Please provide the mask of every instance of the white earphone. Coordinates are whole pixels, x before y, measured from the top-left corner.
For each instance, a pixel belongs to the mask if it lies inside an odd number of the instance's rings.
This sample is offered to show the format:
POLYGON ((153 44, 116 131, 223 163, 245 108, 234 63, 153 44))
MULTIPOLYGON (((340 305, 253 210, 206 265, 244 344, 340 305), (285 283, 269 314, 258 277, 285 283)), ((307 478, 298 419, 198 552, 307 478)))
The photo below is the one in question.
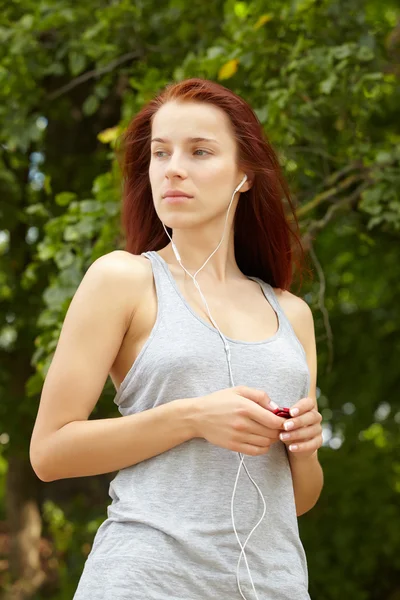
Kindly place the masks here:
MULTIPOLYGON (((259 488, 251 476, 245 464, 243 455, 239 452, 241 458, 235 482, 231 503, 231 514, 234 531, 241 550, 237 566, 237 582, 240 594, 244 600, 247 600, 243 594, 240 586, 239 573, 240 562, 243 555, 254 592, 257 600, 259 600, 249 568, 246 556, 244 549, 252 534, 261 522, 264 517, 266 510, 266 506, 264 498, 259 488), (261 496, 264 506, 264 510, 261 518, 248 536, 243 546, 242 546, 235 527, 235 523, 233 513, 233 502, 242 463, 247 474, 261 496)), ((220 241, 218 245, 205 262, 196 272, 193 276, 189 273, 183 265, 177 248, 163 223, 163 226, 171 242, 173 251, 178 262, 187 274, 192 278, 195 285, 198 290, 207 309, 210 319, 219 333, 224 343, 230 376, 231 385, 235 388, 231 367, 231 357, 229 345, 225 337, 216 324, 210 312, 207 302, 202 293, 196 278, 197 274, 201 271, 220 246, 223 240, 225 233, 226 225, 229 213, 235 193, 238 192, 247 179, 247 175, 245 175, 241 182, 234 190, 227 212, 225 220, 223 233, 220 241)))

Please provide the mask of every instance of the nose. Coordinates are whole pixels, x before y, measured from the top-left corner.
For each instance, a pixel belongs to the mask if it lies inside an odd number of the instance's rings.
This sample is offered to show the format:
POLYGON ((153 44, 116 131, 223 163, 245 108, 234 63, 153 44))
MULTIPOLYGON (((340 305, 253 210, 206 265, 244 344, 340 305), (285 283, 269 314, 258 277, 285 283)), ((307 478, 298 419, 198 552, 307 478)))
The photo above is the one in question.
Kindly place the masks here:
POLYGON ((165 170, 165 176, 169 179, 176 177, 185 178, 187 177, 187 173, 184 165, 184 161, 177 151, 174 151, 170 158, 168 159, 165 170))

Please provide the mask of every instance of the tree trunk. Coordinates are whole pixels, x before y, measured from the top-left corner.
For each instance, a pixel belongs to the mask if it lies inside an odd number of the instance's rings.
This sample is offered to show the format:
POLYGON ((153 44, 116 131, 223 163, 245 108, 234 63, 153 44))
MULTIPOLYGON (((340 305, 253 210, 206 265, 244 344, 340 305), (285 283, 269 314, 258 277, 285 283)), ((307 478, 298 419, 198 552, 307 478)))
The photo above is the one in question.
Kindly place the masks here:
POLYGON ((39 504, 39 487, 40 483, 31 466, 29 459, 23 457, 9 456, 8 471, 6 485, 6 500, 7 520, 10 530, 10 549, 9 558, 10 572, 13 582, 9 588, 3 592, 2 600, 25 600, 31 598, 41 586, 46 579, 46 575, 41 566, 39 550, 42 526, 39 504))

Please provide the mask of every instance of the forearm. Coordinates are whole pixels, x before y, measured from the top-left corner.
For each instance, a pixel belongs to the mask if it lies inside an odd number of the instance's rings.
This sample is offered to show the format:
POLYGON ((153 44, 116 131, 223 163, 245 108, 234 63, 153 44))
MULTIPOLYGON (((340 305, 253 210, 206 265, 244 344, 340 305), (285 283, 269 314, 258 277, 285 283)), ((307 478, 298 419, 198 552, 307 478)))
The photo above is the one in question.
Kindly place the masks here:
POLYGON ((148 410, 129 416, 95 420, 75 421, 67 424, 52 434, 43 444, 40 458, 32 465, 39 478, 46 481, 102 474, 117 471, 160 454, 178 445, 195 437, 195 420, 197 413, 196 404, 190 399, 178 399, 148 410))
POLYGON ((322 490, 324 481, 323 471, 318 459, 317 452, 309 458, 303 458, 299 455, 295 455, 288 450, 289 460, 293 482, 297 516, 300 516, 313 508, 317 502, 322 490))

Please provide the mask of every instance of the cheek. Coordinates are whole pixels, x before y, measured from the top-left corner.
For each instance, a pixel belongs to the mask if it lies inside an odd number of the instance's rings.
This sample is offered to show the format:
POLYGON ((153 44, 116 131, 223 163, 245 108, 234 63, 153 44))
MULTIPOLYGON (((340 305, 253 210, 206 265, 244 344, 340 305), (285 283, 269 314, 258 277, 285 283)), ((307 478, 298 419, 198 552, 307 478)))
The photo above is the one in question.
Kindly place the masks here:
POLYGON ((220 189, 227 186, 227 183, 233 179, 234 175, 231 164, 226 164, 226 161, 222 160, 214 159, 215 160, 205 161, 202 168, 198 168, 193 176, 211 187, 220 189))
POLYGON ((160 169, 157 169, 157 165, 153 162, 150 162, 148 172, 151 185, 155 180, 156 180, 159 173, 160 169))

